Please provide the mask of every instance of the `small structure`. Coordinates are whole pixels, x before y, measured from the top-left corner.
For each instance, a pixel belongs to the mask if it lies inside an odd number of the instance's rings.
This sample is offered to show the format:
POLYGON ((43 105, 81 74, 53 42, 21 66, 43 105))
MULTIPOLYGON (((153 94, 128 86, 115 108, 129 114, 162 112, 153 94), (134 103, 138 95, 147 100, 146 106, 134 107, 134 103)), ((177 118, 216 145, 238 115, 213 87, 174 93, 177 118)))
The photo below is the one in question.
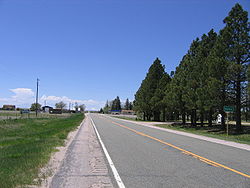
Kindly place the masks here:
POLYGON ((118 115, 122 112, 119 110, 112 110, 109 112, 113 115, 118 115))
POLYGON ((216 122, 217 124, 221 124, 222 122, 222 116, 223 115, 219 114, 217 116, 216 122))
POLYGON ((16 109, 15 105, 3 105, 3 108, 1 109, 6 110, 14 110, 12 111, 16 110, 16 109))
POLYGON ((48 112, 51 114, 62 114, 62 109, 53 109, 48 112))
POLYGON ((131 110, 123 110, 122 109, 121 114, 126 115, 135 115, 135 111, 131 110))
POLYGON ((21 109, 20 112, 20 114, 29 114, 30 113, 30 109, 21 109))
POLYGON ((53 107, 47 106, 43 106, 42 109, 43 112, 48 113, 52 110, 53 110, 53 107))

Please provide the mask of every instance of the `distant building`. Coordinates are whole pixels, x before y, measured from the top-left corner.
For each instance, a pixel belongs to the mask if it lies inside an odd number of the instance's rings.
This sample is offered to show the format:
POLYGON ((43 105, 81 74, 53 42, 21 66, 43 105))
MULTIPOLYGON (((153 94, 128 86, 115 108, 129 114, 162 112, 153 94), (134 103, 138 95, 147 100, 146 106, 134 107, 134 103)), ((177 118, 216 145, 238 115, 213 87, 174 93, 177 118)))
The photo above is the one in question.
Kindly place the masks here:
POLYGON ((62 109, 52 109, 48 112, 51 114, 62 114, 62 109))
POLYGON ((30 109, 21 109, 20 112, 20 114, 29 114, 30 113, 30 109))
POLYGON ((16 110, 16 109, 15 105, 3 105, 3 108, 1 109, 6 110, 16 110))
POLYGON ((118 115, 122 112, 119 110, 112 110, 109 112, 113 115, 118 115))
POLYGON ((123 110, 122 109, 121 114, 126 115, 135 115, 135 111, 131 110, 123 110))
POLYGON ((53 107, 47 106, 43 106, 42 109, 43 112, 48 113, 52 110, 53 110, 53 107))

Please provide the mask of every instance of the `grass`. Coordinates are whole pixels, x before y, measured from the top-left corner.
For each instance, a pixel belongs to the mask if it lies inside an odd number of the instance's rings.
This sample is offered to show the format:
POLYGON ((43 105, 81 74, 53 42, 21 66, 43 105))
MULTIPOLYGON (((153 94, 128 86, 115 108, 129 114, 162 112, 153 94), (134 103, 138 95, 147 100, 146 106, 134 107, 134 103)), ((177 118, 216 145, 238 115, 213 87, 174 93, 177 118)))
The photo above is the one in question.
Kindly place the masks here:
POLYGON ((69 113, 57 114, 42 113, 38 113, 38 115, 36 118, 36 113, 33 111, 27 114, 22 114, 18 111, 2 111, 1 109, 0 114, 0 120, 7 119, 5 120, 10 119, 21 119, 38 118, 45 118, 62 117, 68 116, 70 115, 69 113))
POLYGON ((64 145, 64 141, 67 137, 68 133, 73 130, 79 125, 83 118, 83 114, 77 114, 69 117, 55 118, 26 119, 11 120, 5 121, 0 121, 0 187, 5 188, 24 187, 28 185, 34 184, 33 180, 38 177, 39 169, 45 165, 48 161, 50 159, 51 153, 55 151, 55 147, 64 145))
MULTIPOLYGON (((241 143, 248 144, 250 145, 250 126, 246 124, 243 124, 243 131, 241 134, 237 134, 235 129, 235 125, 231 124, 229 127, 230 129, 229 135, 226 134, 225 130, 221 130, 221 127, 217 125, 215 125, 211 127, 206 126, 200 127, 201 126, 193 127, 189 126, 191 125, 181 125, 180 123, 176 123, 174 124, 157 124, 152 126, 156 126, 164 128, 181 131, 210 137, 215 138, 241 143)), ((143 121, 141 120, 136 120, 132 118, 127 117, 123 117, 115 116, 117 118, 135 121, 143 121)))

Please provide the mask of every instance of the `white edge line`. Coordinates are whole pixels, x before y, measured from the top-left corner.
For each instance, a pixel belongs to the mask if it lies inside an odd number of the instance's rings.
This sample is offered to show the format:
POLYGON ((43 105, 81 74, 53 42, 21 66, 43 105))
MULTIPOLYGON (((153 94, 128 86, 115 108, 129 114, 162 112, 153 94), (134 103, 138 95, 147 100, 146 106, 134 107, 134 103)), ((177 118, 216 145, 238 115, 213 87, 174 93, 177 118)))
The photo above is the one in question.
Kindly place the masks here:
POLYGON ((100 143, 107 159, 109 164, 111 168, 115 179, 117 183, 119 188, 125 188, 125 186, 122 181, 116 168, 115 167, 114 163, 113 163, 111 158, 101 138, 93 121, 91 117, 89 116, 91 121, 96 133, 100 143))

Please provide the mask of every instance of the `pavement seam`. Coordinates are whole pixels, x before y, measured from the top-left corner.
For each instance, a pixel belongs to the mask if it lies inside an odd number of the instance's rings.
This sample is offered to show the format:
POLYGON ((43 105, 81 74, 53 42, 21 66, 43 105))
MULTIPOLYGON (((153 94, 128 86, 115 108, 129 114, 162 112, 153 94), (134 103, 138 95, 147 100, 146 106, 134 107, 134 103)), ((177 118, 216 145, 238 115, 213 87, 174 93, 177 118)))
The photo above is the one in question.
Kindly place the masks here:
POLYGON ((55 177, 68 177, 66 178, 73 177, 109 177, 109 175, 55 175, 55 177))
POLYGON ((90 116, 89 116, 92 123, 92 125, 96 133, 97 137, 98 138, 103 150, 107 160, 108 160, 108 162, 113 173, 115 179, 119 188, 125 188, 125 186, 122 180, 121 179, 119 174, 109 154, 104 144, 96 127, 94 122, 90 116))
POLYGON ((108 169, 104 163, 105 157, 102 153, 101 148, 97 139, 95 131, 88 116, 86 116, 79 129, 77 133, 70 144, 67 150, 66 154, 58 171, 53 177, 52 183, 49 187, 108 187, 114 187, 111 181, 111 177, 108 173, 108 169))

